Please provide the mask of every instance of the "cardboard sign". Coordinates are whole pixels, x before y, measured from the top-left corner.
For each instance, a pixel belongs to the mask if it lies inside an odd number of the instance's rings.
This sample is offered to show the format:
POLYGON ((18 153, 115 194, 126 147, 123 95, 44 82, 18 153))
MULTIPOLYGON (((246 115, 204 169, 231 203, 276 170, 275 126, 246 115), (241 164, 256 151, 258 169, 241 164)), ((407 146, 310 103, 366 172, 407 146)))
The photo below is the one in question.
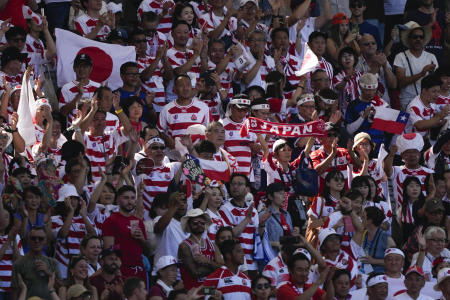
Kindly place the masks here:
POLYGON ((203 185, 205 179, 205 175, 203 170, 198 161, 197 161, 193 159, 187 159, 182 163, 182 167, 183 173, 187 178, 193 182, 203 185))

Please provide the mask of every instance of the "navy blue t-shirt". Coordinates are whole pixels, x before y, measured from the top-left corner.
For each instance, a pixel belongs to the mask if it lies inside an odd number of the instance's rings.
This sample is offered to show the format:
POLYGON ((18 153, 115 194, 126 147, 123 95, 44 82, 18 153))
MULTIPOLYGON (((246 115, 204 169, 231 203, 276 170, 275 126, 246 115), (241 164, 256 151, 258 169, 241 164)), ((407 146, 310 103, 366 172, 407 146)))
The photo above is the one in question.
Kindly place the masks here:
MULTIPOLYGON (((124 100, 128 98, 136 95, 136 92, 131 92, 125 91, 120 88, 116 90, 119 91, 120 95, 120 105, 123 106, 124 100)), ((148 108, 147 104, 144 105, 143 110, 141 120, 147 123, 149 123, 148 116, 148 108)), ((145 103, 147 103, 146 102, 145 97, 146 99, 146 95, 145 93, 141 91, 139 95, 139 96, 143 101, 145 103)))

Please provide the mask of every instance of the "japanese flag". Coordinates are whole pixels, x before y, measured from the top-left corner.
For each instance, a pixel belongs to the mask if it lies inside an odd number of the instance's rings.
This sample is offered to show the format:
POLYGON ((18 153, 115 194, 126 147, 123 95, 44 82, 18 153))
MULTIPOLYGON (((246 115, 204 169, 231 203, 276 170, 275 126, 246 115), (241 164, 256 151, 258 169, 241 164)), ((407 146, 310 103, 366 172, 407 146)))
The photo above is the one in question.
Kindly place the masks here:
POLYGON ((122 64, 130 61, 135 62, 136 58, 135 48, 131 46, 125 46, 103 43, 88 39, 68 31, 56 28, 55 31, 58 62, 57 60, 57 81, 58 87, 62 87, 66 83, 75 79, 75 74, 73 70, 73 63, 76 56, 83 53, 88 55, 91 59, 93 64, 93 68, 90 77, 91 80, 99 83, 107 82, 108 87, 114 90, 122 86, 122 81, 120 77, 120 68, 122 64))
POLYGON ((23 5, 22 8, 22 12, 25 19, 33 19, 37 25, 41 25, 42 23, 42 18, 31 10, 31 8, 25 5, 23 5))
POLYGON ((304 46, 305 48, 303 52, 302 64, 299 71, 296 71, 295 74, 297 76, 301 76, 315 70, 315 69, 319 63, 319 62, 317 57, 309 47, 307 43, 305 43, 304 46))

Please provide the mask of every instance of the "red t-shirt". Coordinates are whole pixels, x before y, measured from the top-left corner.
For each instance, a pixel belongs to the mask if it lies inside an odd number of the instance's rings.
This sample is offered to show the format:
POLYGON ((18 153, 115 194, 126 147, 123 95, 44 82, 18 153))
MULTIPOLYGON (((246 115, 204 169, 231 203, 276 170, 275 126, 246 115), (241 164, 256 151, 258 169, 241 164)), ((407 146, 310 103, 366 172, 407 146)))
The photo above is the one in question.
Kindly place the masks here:
POLYGON ((22 6, 25 5, 25 0, 9 0, 7 4, 5 5, 4 9, 0 11, 0 20, 5 20, 9 18, 11 18, 11 19, 10 23, 16 26, 20 26, 26 30, 27 28, 27 24, 25 18, 23 17, 22 6))
MULTIPOLYGON (((311 287, 311 284, 304 284, 304 288, 298 288, 291 280, 280 286, 278 290, 277 296, 277 300, 292 300, 296 298, 301 295, 304 291, 311 287)), ((314 294, 311 299, 316 300, 320 300, 321 298, 325 293, 325 291, 319 288, 318 288, 316 292, 314 294)))
POLYGON ((134 216, 125 217, 119 212, 115 212, 108 217, 103 224, 102 230, 103 236, 109 236, 114 237, 115 243, 122 252, 123 254, 121 258, 122 262, 122 274, 125 268, 132 266, 139 266, 143 267, 142 256, 143 252, 142 247, 139 241, 131 237, 131 226, 132 222, 137 222, 139 227, 143 233, 145 238, 147 238, 143 221, 134 216))

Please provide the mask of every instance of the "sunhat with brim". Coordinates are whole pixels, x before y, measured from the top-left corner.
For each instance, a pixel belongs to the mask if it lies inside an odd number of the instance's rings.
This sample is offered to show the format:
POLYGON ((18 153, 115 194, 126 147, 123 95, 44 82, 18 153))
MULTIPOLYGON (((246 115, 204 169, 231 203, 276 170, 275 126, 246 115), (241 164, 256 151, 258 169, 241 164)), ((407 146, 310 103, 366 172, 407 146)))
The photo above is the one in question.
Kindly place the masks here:
POLYGON ((181 224, 181 228, 182 228, 184 232, 188 233, 190 232, 188 224, 189 219, 192 218, 199 217, 203 217, 206 223, 205 228, 205 229, 209 227, 212 223, 212 221, 209 215, 201 209, 197 208, 198 209, 192 209, 188 211, 186 215, 182 217, 180 222, 181 224))
POLYGON ((365 140, 368 140, 370 143, 372 147, 372 149, 375 149, 376 144, 372 142, 370 135, 365 132, 361 132, 356 135, 355 135, 354 139, 354 143, 352 148, 354 151, 356 147, 365 140))
POLYGON ((399 27, 404 29, 405 30, 401 32, 401 40, 404 46, 408 48, 410 48, 409 42, 409 38, 408 38, 411 32, 416 29, 421 29, 424 33, 424 45, 428 44, 432 37, 432 33, 430 28, 429 27, 421 26, 417 23, 413 21, 410 21, 405 24, 399 27))
POLYGON ((73 196, 76 197, 80 197, 74 185, 72 184, 65 184, 59 189, 58 193, 58 197, 59 195, 57 202, 64 202, 65 198, 73 196))

